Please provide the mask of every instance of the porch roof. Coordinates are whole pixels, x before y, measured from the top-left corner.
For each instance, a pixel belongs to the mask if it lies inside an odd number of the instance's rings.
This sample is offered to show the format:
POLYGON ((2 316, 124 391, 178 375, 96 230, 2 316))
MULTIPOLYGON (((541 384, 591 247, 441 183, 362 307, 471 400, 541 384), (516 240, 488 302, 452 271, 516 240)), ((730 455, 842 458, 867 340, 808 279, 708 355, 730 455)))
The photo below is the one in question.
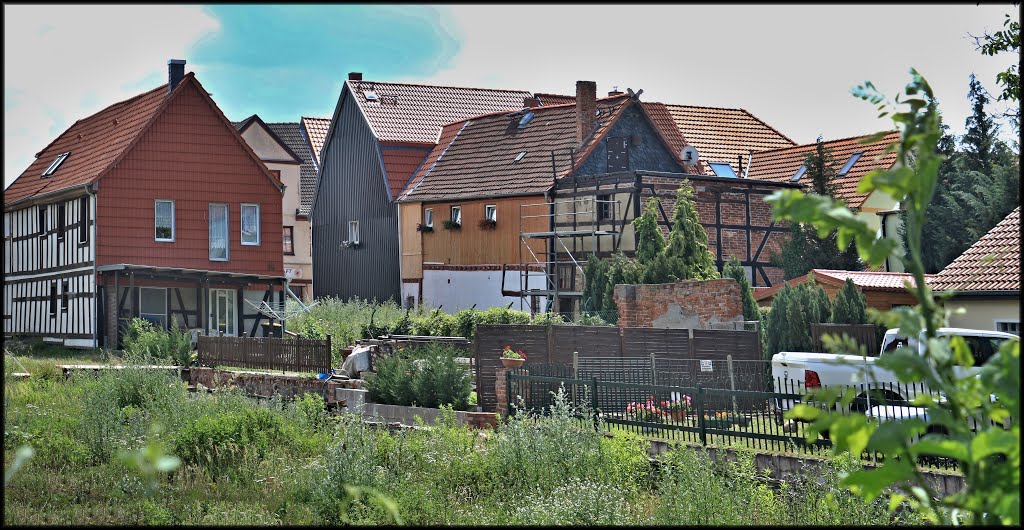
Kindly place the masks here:
POLYGON ((151 266, 147 265, 122 264, 97 266, 97 272, 113 272, 117 271, 132 272, 138 272, 153 275, 159 275, 165 277, 176 276, 180 279, 186 279, 201 280, 205 279, 226 280, 232 280, 249 283, 284 283, 288 279, 283 276, 274 276, 250 274, 225 271, 216 271, 196 269, 151 266))

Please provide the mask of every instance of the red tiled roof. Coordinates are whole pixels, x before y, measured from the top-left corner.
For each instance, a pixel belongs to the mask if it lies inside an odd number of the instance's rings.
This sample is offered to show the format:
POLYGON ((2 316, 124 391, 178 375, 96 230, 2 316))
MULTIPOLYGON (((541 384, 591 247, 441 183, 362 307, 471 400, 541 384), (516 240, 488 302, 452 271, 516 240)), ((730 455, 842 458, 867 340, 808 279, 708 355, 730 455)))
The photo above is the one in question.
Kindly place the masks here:
MULTIPOLYGON (((90 183, 98 179, 126 153, 166 106, 167 102, 177 95, 185 84, 192 82, 253 159, 260 160, 212 100, 192 72, 186 74, 174 91, 168 96, 166 84, 124 101, 112 105, 86 118, 79 120, 36 155, 37 159, 4 192, 4 207, 22 200, 90 183), (51 176, 42 177, 42 173, 58 155, 66 152, 71 153, 51 176)), ((266 176, 279 188, 284 185, 260 162, 266 176)))
POLYGON ((933 290, 938 291, 952 290, 962 291, 1020 291, 1021 260, 1020 247, 1020 208, 1019 206, 961 255, 940 272, 930 284, 933 290))
POLYGON ((534 95, 540 102, 544 106, 551 106, 569 104, 575 104, 575 96, 539 93, 535 93, 534 95))
POLYGON ((301 117, 301 123, 309 140, 314 160, 318 166, 320 163, 320 156, 330 125, 331 120, 326 118, 306 117, 301 117))
POLYGON ((348 80, 348 86, 379 141, 412 142, 435 145, 441 127, 446 124, 497 111, 519 110, 523 107, 524 99, 532 95, 527 91, 450 87, 397 83, 348 80), (366 92, 373 92, 378 98, 376 102, 366 100, 366 92))
MULTIPOLYGON (((885 152, 886 147, 900 139, 899 131, 891 131, 880 140, 869 144, 862 144, 858 141, 871 135, 825 141, 822 142, 825 148, 831 150, 831 156, 834 160, 834 167, 837 172, 841 169, 855 152, 862 150, 863 154, 844 177, 837 178, 835 182, 838 186, 837 198, 846 202, 850 208, 859 208, 868 195, 857 192, 857 187, 862 177, 871 170, 892 167, 898 157, 895 152, 885 152)), ((793 147, 755 153, 750 168, 748 178, 781 182, 789 181, 804 163, 806 156, 816 148, 816 143, 812 143, 793 147)), ((809 180, 805 177, 798 182, 805 183, 809 180)))
POLYGON ((381 148, 383 162, 387 175, 391 197, 396 198, 400 193, 426 158, 433 151, 431 147, 416 146, 416 147, 390 143, 382 143, 381 148))
MULTIPOLYGON (((572 104, 531 109, 535 116, 524 129, 517 125, 524 115, 523 111, 494 113, 447 125, 442 130, 439 141, 399 200, 426 200, 453 197, 519 195, 541 193, 552 185, 555 174, 562 177, 571 170, 570 149, 576 149, 576 106, 572 104), (552 151, 557 154, 552 161, 552 151)), ((596 108, 601 112, 596 130, 582 147, 576 150, 576 162, 581 163, 630 102, 628 95, 596 100, 596 108)))
MULTIPOLYGON (((854 271, 819 269, 813 269, 813 273, 819 282, 840 286, 848 279, 863 290, 878 291, 903 291, 905 280, 912 286, 916 285, 913 276, 908 273, 882 272, 876 271, 854 271)), ((806 281, 808 274, 765 289, 755 290, 754 295, 757 301, 772 297, 782 288, 783 284, 793 286, 806 281)), ((931 280, 936 275, 926 275, 925 279, 926 283, 931 284, 931 280)))
POLYGON ((678 128, 689 143, 697 148, 700 160, 704 161, 705 175, 715 175, 707 163, 712 162, 729 163, 738 176, 741 172, 738 163, 738 157, 742 154, 745 165, 748 153, 790 147, 797 144, 744 109, 667 104, 666 106, 678 128))
POLYGON ((36 155, 36 159, 4 192, 4 201, 6 205, 34 196, 90 183, 119 157, 151 120, 167 99, 168 88, 166 84, 127 100, 116 103, 88 117, 76 122, 36 155), (57 156, 66 152, 71 152, 67 158, 50 177, 41 176, 57 156))
MULTIPOLYGON (((665 141, 669 146, 674 156, 678 159, 683 148, 690 144, 677 126, 667 105, 662 103, 650 102, 643 102, 642 106, 655 126, 656 131, 660 133, 665 141)), ((698 166, 703 166, 702 162, 698 162, 698 166)), ((698 174, 702 172, 694 171, 698 174)))

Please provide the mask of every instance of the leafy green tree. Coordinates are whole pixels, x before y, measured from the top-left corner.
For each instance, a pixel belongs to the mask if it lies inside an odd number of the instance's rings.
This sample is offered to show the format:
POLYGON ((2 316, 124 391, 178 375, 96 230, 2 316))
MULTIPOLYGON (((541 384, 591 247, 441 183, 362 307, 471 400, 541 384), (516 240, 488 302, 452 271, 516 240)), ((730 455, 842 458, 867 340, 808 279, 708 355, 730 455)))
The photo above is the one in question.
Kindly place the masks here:
POLYGON ((864 324, 868 323, 867 311, 867 303, 864 293, 848 278, 837 294, 832 308, 832 312, 830 322, 838 324, 864 324))
POLYGON ((722 276, 735 279, 740 284, 744 320, 749 321, 759 321, 761 315, 751 287, 743 267, 735 256, 731 256, 729 261, 724 265, 722 276))
MULTIPOLYGON (((794 224, 791 228, 791 236, 782 247, 779 254, 773 257, 772 262, 783 269, 784 279, 788 280, 802 276, 815 268, 839 270, 861 270, 863 267, 852 245, 847 245, 844 251, 839 250, 834 232, 821 236, 813 227, 794 224)), ((834 198, 837 190, 835 163, 830 150, 824 147, 821 136, 819 136, 814 150, 805 157, 806 176, 809 180, 813 193, 834 198)))
POLYGON ((987 56, 994 56, 1007 51, 1018 60, 1011 61, 1009 68, 997 74, 997 83, 1002 86, 1002 93, 997 97, 999 101, 1018 102, 1017 106, 1011 107, 1006 114, 1010 119, 1015 129, 1019 130, 1020 77, 1019 72, 1019 54, 1021 42, 1019 19, 1007 14, 1003 24, 1004 29, 990 34, 986 32, 982 37, 973 37, 978 51, 987 56))
POLYGON ((889 257, 902 261, 915 280, 911 291, 920 304, 914 308, 900 307, 884 314, 868 311, 876 321, 909 337, 922 337, 923 353, 907 347, 881 357, 872 366, 893 372, 902 383, 922 385, 931 392, 918 392, 911 404, 922 408, 928 423, 920 416, 878 422, 858 412, 844 413, 833 410, 834 406, 848 407, 856 396, 855 392, 819 391, 811 398, 819 403, 796 405, 786 416, 811 422, 807 431, 809 439, 829 431, 834 451, 859 457, 864 451, 881 453, 886 457, 879 467, 852 471, 840 483, 868 502, 874 501, 888 488, 896 487, 900 491, 890 497, 890 512, 904 500, 935 524, 959 523, 960 513, 978 524, 1020 525, 1020 341, 1009 340, 977 370, 975 377, 963 377, 962 369, 973 367, 974 358, 962 337, 938 337, 937 332, 946 319, 924 279, 922 228, 930 201, 937 188, 942 157, 937 150, 942 133, 931 89, 924 77, 911 69, 912 79, 895 103, 904 107, 896 108, 868 82, 854 90, 854 94, 878 107, 881 116, 890 115, 901 131, 901 139, 893 148, 897 155, 893 168, 869 172, 859 185, 862 192, 882 191, 901 201, 906 211, 907 255, 893 254, 898 243, 888 237, 879 237, 876 230, 831 199, 794 190, 781 190, 768 198, 776 218, 813 224, 821 234, 837 229, 840 245, 854 240, 860 257, 875 267, 889 257), (941 498, 915 465, 921 457, 953 459, 965 478, 964 490, 941 498), (938 431, 928 428, 929 424, 942 428, 938 431))

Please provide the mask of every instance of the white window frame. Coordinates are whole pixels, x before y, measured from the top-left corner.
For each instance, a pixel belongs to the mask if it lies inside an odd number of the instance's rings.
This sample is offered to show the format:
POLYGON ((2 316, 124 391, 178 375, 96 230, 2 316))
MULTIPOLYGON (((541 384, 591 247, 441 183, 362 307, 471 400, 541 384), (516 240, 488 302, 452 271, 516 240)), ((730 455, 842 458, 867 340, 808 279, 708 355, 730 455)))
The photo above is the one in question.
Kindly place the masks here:
MULTIPOLYGON (((212 220, 214 207, 222 207, 224 212, 224 224, 225 256, 222 258, 209 257, 209 261, 229 261, 230 257, 230 228, 229 224, 230 218, 229 206, 225 203, 209 203, 208 208, 209 215, 208 222, 209 229, 212 230, 212 220)), ((213 251, 212 245, 213 237, 208 237, 208 250, 213 251)))
POLYGON ((232 289, 209 289, 208 309, 209 319, 208 333, 215 336, 220 335, 221 332, 218 326, 219 315, 217 309, 217 300, 221 297, 225 298, 225 329, 223 333, 224 336, 237 336, 238 330, 237 297, 236 291, 232 289))
POLYGON ((996 331, 1015 334, 1019 336, 1020 326, 1020 320, 1000 319, 995 319, 993 329, 996 331), (1003 330, 998 328, 1000 324, 1017 324, 1017 332, 1003 330))
POLYGON ((433 208, 426 208, 424 211, 424 226, 432 228, 433 226, 433 208))
POLYGON ((496 209, 497 211, 496 205, 485 205, 485 219, 496 222, 496 209))
POLYGON ((450 206, 450 220, 455 223, 461 226, 462 224, 462 213, 461 206, 450 206))
POLYGON ((352 220, 348 222, 348 240, 351 245, 360 245, 359 220, 352 220))
POLYGON ((139 318, 144 318, 146 316, 158 316, 162 317, 165 328, 169 325, 169 316, 167 313, 167 308, 168 292, 167 288, 153 287, 139 287, 138 292, 138 298, 139 318), (143 312, 143 291, 161 291, 163 294, 163 310, 161 313, 149 312, 143 312))
POLYGON ((176 206, 174 200, 160 199, 154 199, 154 239, 158 242, 174 242, 176 237, 175 222, 175 214, 176 206), (157 208, 161 203, 169 203, 171 206, 170 221, 171 234, 170 238, 162 238, 157 235, 157 229, 160 227, 157 224, 157 208))
POLYGON ((259 246, 261 243, 261 234, 260 205, 257 203, 242 203, 240 209, 240 233, 241 245, 248 246, 259 246), (245 213, 248 208, 255 208, 256 216, 256 240, 247 242, 245 239, 244 230, 243 231, 244 223, 245 213))

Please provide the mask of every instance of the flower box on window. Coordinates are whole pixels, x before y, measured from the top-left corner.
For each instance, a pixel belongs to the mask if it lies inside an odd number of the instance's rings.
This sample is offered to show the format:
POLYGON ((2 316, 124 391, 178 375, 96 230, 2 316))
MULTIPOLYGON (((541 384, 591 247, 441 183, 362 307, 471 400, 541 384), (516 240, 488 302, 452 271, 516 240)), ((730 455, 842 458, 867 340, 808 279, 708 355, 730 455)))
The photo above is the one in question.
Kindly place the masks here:
POLYGON ((421 223, 418 223, 416 229, 418 232, 429 233, 434 231, 433 226, 426 225, 421 223))
POLYGON ((494 230, 496 227, 496 220, 484 218, 479 221, 479 225, 480 229, 485 230, 494 230))
POLYGON ((444 229, 449 230, 458 230, 461 228, 461 224, 457 222, 450 219, 443 220, 444 229))

